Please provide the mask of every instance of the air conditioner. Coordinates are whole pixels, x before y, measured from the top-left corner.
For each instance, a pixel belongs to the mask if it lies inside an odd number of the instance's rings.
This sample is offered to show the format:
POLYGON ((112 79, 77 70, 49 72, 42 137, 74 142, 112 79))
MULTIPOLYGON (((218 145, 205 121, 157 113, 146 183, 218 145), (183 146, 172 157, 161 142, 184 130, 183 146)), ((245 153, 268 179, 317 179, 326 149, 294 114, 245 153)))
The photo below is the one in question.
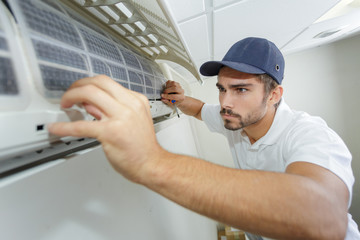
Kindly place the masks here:
POLYGON ((81 119, 94 120, 81 108, 74 108, 70 110, 60 110, 59 103, 61 96, 71 83, 78 79, 99 74, 108 75, 123 86, 146 95, 150 103, 150 107, 154 122, 161 121, 173 115, 173 110, 162 103, 160 95, 166 79, 156 60, 163 60, 175 62, 187 69, 201 82, 200 78, 176 27, 172 22, 165 4, 161 1, 151 0, 70 0, 53 1, 48 0, 13 0, 0 2, 0 136, 0 176, 4 176, 27 167, 65 155, 75 151, 97 145, 97 141, 93 139, 59 138, 55 136, 50 136, 46 129, 48 123, 59 121, 72 121, 81 119))

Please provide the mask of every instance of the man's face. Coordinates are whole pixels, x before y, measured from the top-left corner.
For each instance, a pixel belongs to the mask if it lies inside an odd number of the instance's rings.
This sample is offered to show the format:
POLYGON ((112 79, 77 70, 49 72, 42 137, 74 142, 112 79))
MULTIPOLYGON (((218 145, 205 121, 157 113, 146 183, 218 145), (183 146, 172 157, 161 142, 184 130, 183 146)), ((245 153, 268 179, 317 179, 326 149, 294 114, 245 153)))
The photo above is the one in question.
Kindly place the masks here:
POLYGON ((267 110, 266 100, 264 90, 264 85, 258 79, 257 75, 240 72, 224 66, 220 71, 218 77, 218 83, 216 84, 219 90, 219 99, 221 107, 220 113, 223 119, 225 128, 231 130, 236 130, 255 125, 263 118, 267 110))

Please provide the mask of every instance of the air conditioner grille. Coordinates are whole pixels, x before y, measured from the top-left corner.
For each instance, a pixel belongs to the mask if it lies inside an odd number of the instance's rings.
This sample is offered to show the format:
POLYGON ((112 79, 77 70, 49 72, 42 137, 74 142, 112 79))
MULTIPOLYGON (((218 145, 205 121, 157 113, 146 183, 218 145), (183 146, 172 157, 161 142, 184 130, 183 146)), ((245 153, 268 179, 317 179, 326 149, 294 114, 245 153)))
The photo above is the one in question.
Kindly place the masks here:
POLYGON ((128 46, 119 40, 117 36, 112 36, 109 31, 101 30, 100 25, 94 24, 94 20, 80 14, 75 14, 72 9, 60 2, 36 1, 25 0, 23 1, 12 1, 11 4, 15 9, 14 13, 17 18, 27 46, 26 50, 31 58, 35 60, 31 62, 31 66, 36 84, 39 90, 46 98, 53 99, 59 99, 68 86, 73 82, 79 78, 99 74, 104 74, 109 76, 124 86, 144 94, 150 99, 159 99, 161 95, 154 96, 154 92, 158 93, 165 81, 165 78, 156 78, 159 83, 145 87, 143 72, 153 77, 161 75, 158 70, 155 76, 152 69, 158 67, 150 65, 157 65, 153 61, 147 60, 145 56, 140 55, 133 47, 128 46))
POLYGON ((79 0, 61 0, 65 3, 70 5, 74 4, 82 9, 86 12, 91 14, 116 31, 121 37, 129 42, 144 53, 155 59, 162 59, 175 62, 186 68, 201 82, 200 76, 190 55, 182 40, 181 35, 167 9, 163 0, 117 0, 112 1, 94 0, 89 1, 79 0))
POLYGON ((12 95, 16 95, 18 93, 18 89, 14 72, 12 62, 9 58, 1 57, 0 58, 0 94, 12 95))

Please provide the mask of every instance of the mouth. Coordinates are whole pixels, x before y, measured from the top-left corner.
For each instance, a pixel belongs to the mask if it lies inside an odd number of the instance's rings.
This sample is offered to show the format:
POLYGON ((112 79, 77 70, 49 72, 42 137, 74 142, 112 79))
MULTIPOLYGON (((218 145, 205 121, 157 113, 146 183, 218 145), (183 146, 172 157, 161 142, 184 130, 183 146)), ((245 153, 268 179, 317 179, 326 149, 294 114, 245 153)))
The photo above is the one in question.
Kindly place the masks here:
POLYGON ((222 117, 223 118, 229 119, 238 118, 240 117, 240 115, 235 113, 228 109, 222 109, 220 112, 220 114, 222 117))
POLYGON ((229 119, 237 118, 233 115, 229 114, 228 114, 221 114, 222 118, 229 119))

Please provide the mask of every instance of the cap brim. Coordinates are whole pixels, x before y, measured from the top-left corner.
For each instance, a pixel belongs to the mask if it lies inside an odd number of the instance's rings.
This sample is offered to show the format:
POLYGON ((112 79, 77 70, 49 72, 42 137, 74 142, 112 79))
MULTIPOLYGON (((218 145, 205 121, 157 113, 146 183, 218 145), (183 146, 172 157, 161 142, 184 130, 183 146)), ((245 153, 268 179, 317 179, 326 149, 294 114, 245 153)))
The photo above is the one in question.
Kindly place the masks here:
POLYGON ((203 64, 200 68, 200 73, 205 76, 213 76, 218 75, 218 74, 220 70, 223 66, 226 66, 235 70, 242 72, 253 74, 261 74, 266 73, 266 72, 258 68, 244 63, 240 63, 227 61, 208 61, 203 64))

